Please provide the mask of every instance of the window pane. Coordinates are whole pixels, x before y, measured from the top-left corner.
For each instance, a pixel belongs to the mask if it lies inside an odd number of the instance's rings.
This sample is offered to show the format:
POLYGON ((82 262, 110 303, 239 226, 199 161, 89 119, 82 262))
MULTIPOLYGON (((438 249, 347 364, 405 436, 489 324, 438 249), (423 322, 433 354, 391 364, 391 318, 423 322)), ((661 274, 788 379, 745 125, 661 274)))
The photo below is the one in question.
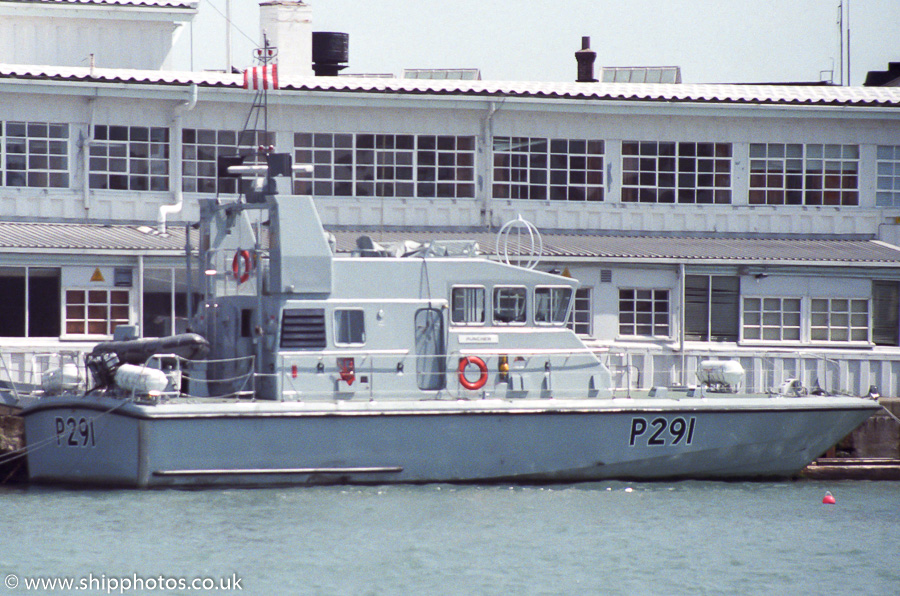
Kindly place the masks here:
POLYGON ((339 345, 342 344, 365 344, 365 338, 364 313, 362 310, 336 310, 334 314, 335 330, 335 343, 339 345))
POLYGON ((499 287, 494 289, 493 299, 494 303, 493 319, 495 324, 526 323, 526 289, 514 287, 499 287))

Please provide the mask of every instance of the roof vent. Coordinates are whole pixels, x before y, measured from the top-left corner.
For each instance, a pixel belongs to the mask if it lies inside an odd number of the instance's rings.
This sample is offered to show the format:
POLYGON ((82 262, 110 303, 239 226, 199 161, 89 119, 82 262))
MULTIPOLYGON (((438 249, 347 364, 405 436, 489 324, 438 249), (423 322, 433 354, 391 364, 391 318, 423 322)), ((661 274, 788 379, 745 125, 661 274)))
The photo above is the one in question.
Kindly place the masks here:
POLYGON ((590 36, 582 36, 582 49, 576 52, 575 56, 577 63, 577 82, 598 82, 594 77, 594 64, 597 55, 594 51, 590 49, 590 36))
POLYGON ((334 32, 312 32, 312 53, 313 69, 316 76, 338 76, 340 70, 346 69, 349 58, 349 34, 334 32))

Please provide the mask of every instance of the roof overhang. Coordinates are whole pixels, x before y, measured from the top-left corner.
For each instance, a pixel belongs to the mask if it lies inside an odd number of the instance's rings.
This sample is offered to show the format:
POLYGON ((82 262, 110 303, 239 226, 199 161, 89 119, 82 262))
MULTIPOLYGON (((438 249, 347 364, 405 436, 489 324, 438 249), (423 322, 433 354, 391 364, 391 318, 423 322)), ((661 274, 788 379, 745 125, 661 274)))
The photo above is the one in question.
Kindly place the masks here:
POLYGON ((111 20, 182 22, 190 21, 198 12, 198 1, 158 0, 0 0, 0 17, 72 18, 111 20))
MULTIPOLYGON (((320 103, 369 106, 379 98, 395 107, 452 105, 457 108, 467 102, 477 103, 473 108, 482 108, 492 103, 503 102, 502 109, 562 109, 567 111, 616 112, 670 113, 688 109, 691 114, 706 113, 757 116, 763 109, 769 114, 883 118, 887 114, 895 116, 900 105, 900 87, 817 87, 600 83, 547 83, 356 78, 352 77, 301 77, 280 79, 281 89, 268 92, 270 103, 320 103)), ((0 84, 20 84, 23 92, 63 93, 89 95, 128 96, 135 93, 163 98, 177 95, 180 89, 196 85, 217 99, 235 101, 244 96, 247 102, 253 101, 254 93, 243 89, 243 75, 227 73, 155 71, 0 64, 0 84)))

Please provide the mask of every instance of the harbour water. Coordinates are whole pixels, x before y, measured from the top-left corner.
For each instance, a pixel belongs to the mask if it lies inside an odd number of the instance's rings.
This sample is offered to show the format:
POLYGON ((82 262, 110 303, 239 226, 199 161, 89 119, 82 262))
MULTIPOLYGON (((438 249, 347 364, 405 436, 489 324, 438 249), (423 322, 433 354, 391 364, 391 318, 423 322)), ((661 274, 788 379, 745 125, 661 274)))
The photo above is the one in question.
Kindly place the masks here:
POLYGON ((80 490, 34 487, 0 488, 0 580, 6 583, 0 593, 21 594, 101 593, 394 594, 894 594, 900 582, 900 482, 797 482, 765 483, 678 482, 666 483, 603 483, 523 487, 434 485, 178 491, 80 490), (26 588, 42 578, 72 578, 72 589, 26 588), (826 490, 835 495, 835 506, 821 503, 826 490))

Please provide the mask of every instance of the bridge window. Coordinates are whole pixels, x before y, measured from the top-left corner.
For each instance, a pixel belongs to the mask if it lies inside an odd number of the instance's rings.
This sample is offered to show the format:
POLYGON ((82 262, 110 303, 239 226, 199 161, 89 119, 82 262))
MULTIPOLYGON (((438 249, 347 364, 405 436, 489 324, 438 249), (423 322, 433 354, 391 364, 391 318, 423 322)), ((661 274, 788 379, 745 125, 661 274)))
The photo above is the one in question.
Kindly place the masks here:
POLYGON ((526 324, 526 298, 527 292, 525 287, 495 287, 493 293, 493 322, 498 325, 519 324, 526 324))
POLYGON ((483 325, 485 322, 485 289, 482 287, 454 287, 451 291, 451 323, 457 325, 483 325))
POLYGON ((568 287, 539 287, 535 289, 535 311, 534 318, 536 324, 545 324, 562 325, 566 323, 570 303, 572 296, 572 288, 568 287))

